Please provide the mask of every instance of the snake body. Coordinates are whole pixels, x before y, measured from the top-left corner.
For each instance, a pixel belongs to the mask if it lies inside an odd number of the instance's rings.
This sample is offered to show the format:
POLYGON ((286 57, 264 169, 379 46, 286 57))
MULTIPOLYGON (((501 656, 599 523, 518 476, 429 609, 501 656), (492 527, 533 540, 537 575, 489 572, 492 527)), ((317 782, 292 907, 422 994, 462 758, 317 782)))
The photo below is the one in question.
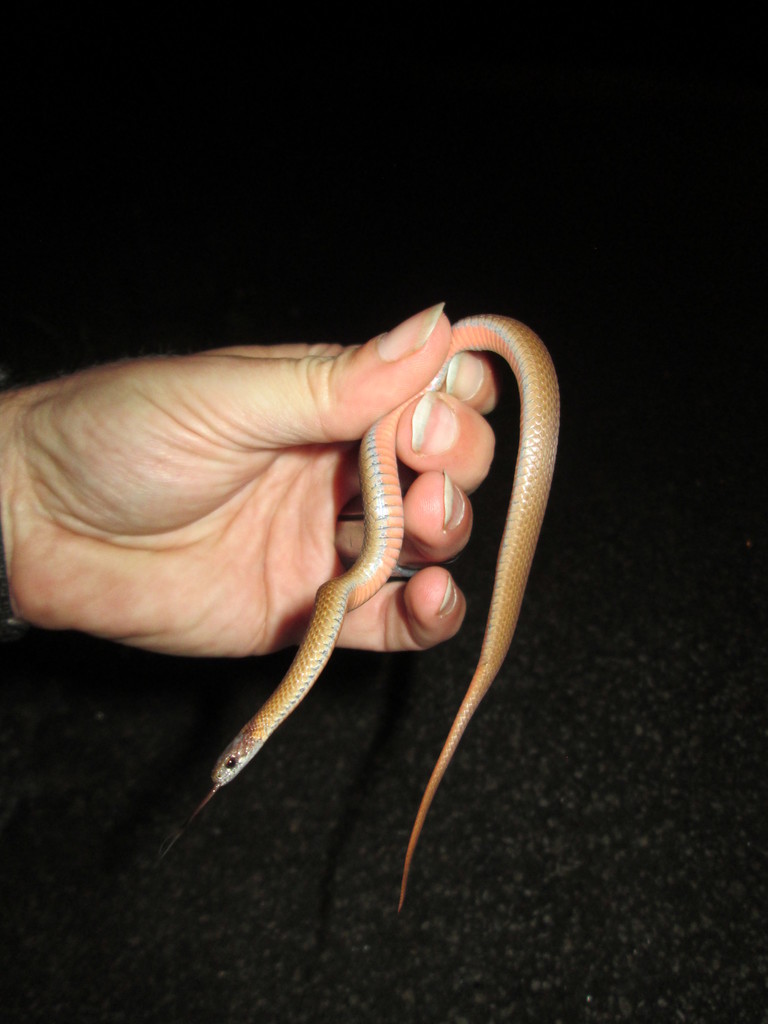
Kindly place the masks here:
MULTIPOLYGON (((491 601, 479 662, 421 800, 408 845, 403 872, 400 899, 402 905, 413 854, 432 800, 470 719, 493 682, 507 654, 514 633, 549 494, 557 446, 559 423, 559 392, 553 363, 541 340, 525 325, 504 317, 485 315, 468 318, 454 324, 448 358, 423 393, 442 387, 451 358, 461 351, 489 351, 504 357, 516 376, 521 397, 520 440, 510 503, 499 552, 491 601)), ((359 465, 364 514, 364 539, 360 556, 349 570, 319 587, 309 626, 289 669, 278 688, 220 756, 212 772, 213 788, 200 806, 241 771, 314 685, 331 655, 346 614, 372 597, 387 581, 396 568, 404 536, 403 502, 395 454, 395 436, 400 416, 413 398, 376 422, 362 440, 359 465)))

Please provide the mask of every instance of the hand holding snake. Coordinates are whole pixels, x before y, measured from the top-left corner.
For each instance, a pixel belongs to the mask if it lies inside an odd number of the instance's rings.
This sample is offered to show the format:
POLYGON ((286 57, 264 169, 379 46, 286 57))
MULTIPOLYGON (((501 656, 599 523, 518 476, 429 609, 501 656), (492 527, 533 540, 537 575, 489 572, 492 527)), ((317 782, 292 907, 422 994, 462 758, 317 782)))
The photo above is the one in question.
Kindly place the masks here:
POLYGON ((450 328, 438 306, 358 349, 280 347, 227 349, 179 359, 155 359, 104 367, 5 395, 0 402, 0 506, 13 611, 21 618, 48 628, 78 628, 159 651, 243 654, 268 650, 296 639, 313 580, 328 578, 317 592, 313 614, 293 665, 275 693, 216 762, 209 798, 241 770, 314 684, 337 642, 383 649, 425 647, 456 632, 463 616, 463 600, 445 570, 435 567, 419 572, 404 586, 384 586, 399 562, 414 566, 451 557, 467 542, 470 520, 465 493, 485 476, 492 446, 489 430, 470 406, 487 409, 493 401, 493 378, 470 352, 497 352, 513 367, 522 394, 520 450, 481 659, 423 799, 409 845, 401 890, 401 906, 411 859, 429 805, 468 721, 494 679, 511 642, 548 495, 559 428, 557 383, 549 356, 538 338, 520 323, 497 317, 474 317, 450 328), (340 511, 358 490, 351 469, 352 442, 363 432, 359 479, 366 517, 362 553, 345 573, 327 539, 340 511), (395 456, 420 474, 403 501, 395 456), (422 378, 425 389, 413 398, 413 382, 422 378))

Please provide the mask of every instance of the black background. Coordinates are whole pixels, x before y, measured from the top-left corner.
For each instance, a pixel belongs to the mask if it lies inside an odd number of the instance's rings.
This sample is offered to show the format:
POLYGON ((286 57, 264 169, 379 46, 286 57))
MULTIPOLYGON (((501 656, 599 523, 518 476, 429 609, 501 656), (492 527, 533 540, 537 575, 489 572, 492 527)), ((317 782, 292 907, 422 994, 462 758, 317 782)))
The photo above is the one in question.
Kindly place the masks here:
POLYGON ((455 570, 471 604, 465 628, 453 642, 420 656, 336 653, 320 685, 237 784, 216 800, 162 863, 155 858, 162 840, 203 793, 214 758, 280 679, 290 652, 244 661, 173 659, 39 630, 1 650, 0 1016, 9 1021, 767 1021, 766 602, 765 359, 766 90, 752 63, 727 59, 718 37, 707 48, 660 45, 655 50, 511 44, 453 52, 425 40, 352 59, 342 50, 298 53, 292 36, 198 23, 195 42, 156 30, 60 23, 20 27, 7 73, 1 359, 19 384, 107 359, 241 342, 366 339, 440 299, 451 318, 490 311, 524 319, 547 341, 560 377, 563 409, 559 466, 517 637, 501 676, 468 733, 428 819, 402 915, 395 912, 402 857, 416 804, 476 660, 516 444, 517 400, 511 385, 492 421, 499 440, 493 476, 476 496, 474 542, 455 570))

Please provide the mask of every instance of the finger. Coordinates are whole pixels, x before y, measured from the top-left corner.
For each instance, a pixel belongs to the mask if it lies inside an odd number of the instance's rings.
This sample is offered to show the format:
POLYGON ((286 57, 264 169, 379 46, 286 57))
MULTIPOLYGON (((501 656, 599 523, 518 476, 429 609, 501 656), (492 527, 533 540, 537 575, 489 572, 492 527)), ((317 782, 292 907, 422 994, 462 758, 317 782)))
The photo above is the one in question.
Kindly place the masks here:
POLYGON ((404 412, 398 425, 397 438, 397 456, 403 463, 419 474, 430 471, 447 471, 453 481, 469 494, 478 487, 487 476, 492 461, 495 444, 493 431, 482 416, 464 403, 444 393, 428 392, 404 412))
POLYGON ((423 570, 406 583, 391 583, 382 588, 371 600, 346 616, 338 645, 366 650, 393 651, 421 650, 429 648, 452 637, 460 629, 466 609, 466 600, 446 569, 431 566, 423 570))
POLYGON ((234 345, 205 350, 198 355, 215 356, 227 355, 255 359, 282 359, 287 358, 297 360, 308 357, 336 357, 344 351, 345 347, 337 343, 321 343, 309 344, 298 342, 294 343, 278 343, 266 345, 234 345))
POLYGON ((405 529, 405 538, 399 561, 402 566, 409 567, 448 561, 456 557, 468 543, 472 526, 472 509, 468 498, 447 473, 430 472, 417 478, 404 497, 405 529))
MULTIPOLYGON (((472 526, 472 509, 468 498, 446 473, 428 473, 416 478, 404 497, 405 536, 398 563, 403 568, 415 568, 452 560, 462 551, 468 542, 472 526)), ((343 565, 349 567, 356 561, 362 548, 364 533, 364 524, 361 512, 357 515, 350 513, 341 517, 337 523, 335 535, 335 548, 343 565)))
MULTIPOLYGON (((428 384, 445 359, 450 342, 450 326, 439 305, 410 318, 390 332, 356 348, 345 349, 337 357, 310 355, 300 358, 250 358, 212 353, 198 358, 216 361, 217 390, 226 393, 226 403, 219 415, 227 415, 231 430, 236 425, 238 438, 250 430, 254 444, 280 446, 359 439, 373 422, 417 393, 428 384)), ((209 381, 202 397, 210 406, 209 381)))
POLYGON ((500 393, 499 361, 495 359, 488 353, 465 351, 456 354, 451 360, 444 387, 446 393, 467 404, 485 416, 497 406, 500 393))

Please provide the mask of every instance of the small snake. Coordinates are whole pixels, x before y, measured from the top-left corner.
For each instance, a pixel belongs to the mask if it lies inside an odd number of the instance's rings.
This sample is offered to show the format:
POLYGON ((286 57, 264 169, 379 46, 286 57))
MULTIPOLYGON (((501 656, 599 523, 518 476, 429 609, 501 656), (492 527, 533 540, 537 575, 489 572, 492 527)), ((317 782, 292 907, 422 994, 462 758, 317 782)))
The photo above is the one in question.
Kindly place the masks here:
MULTIPOLYGON (((541 340, 526 325, 500 316, 485 315, 467 318, 453 325, 451 344, 446 361, 422 394, 442 387, 451 358, 461 351, 487 351, 499 354, 507 361, 517 378, 521 399, 520 441, 510 503, 499 552, 491 601, 479 662, 421 800, 406 852, 398 910, 402 907, 413 854, 432 800, 470 719, 498 673, 511 644, 549 494, 557 446, 559 423, 559 392, 553 363, 541 340)), ((218 790, 237 776, 314 685, 333 651, 346 613, 368 601, 395 573, 404 535, 403 501, 395 453, 395 435, 400 415, 414 401, 413 397, 375 423, 364 436, 360 449, 359 470, 364 512, 364 537, 361 553, 350 569, 319 587, 309 625, 288 672, 276 690, 219 757, 212 772, 213 787, 188 820, 184 829, 218 790)), ((166 853, 183 829, 164 848, 166 853)))

